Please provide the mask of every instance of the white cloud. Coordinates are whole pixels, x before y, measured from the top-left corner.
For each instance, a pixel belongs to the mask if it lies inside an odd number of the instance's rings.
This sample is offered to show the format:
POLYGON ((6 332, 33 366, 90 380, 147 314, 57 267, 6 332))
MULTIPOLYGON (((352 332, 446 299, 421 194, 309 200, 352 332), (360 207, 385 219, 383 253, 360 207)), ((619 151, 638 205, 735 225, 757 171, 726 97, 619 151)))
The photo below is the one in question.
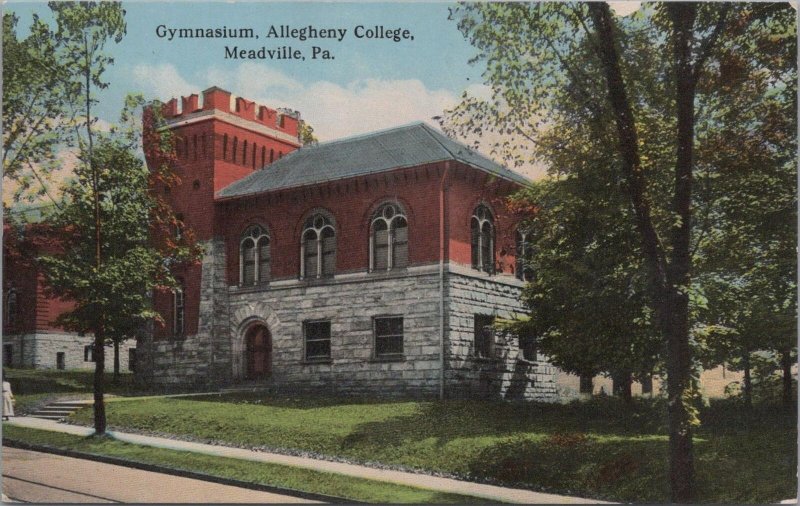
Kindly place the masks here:
MULTIPOLYGON (((352 81, 343 85, 324 80, 305 84, 282 72, 264 65, 248 62, 239 65, 233 72, 214 67, 209 68, 196 85, 191 85, 170 65, 147 66, 142 64, 134 69, 135 84, 147 94, 154 94, 163 100, 197 92, 211 86, 218 86, 231 92, 272 108, 285 107, 300 111, 304 119, 314 127, 316 136, 322 141, 331 140, 418 121, 423 121, 438 126, 432 117, 442 115, 443 111, 456 105, 460 99, 459 95, 444 89, 430 89, 419 79, 388 80, 372 78, 352 81)), ((491 97, 491 88, 482 84, 472 84, 467 89, 470 95, 485 98, 491 97)), ((519 171, 536 178, 541 177, 542 169, 525 167, 519 171)))
POLYGON ((136 65, 132 70, 134 83, 140 88, 144 90, 146 94, 163 101, 169 100, 170 98, 184 96, 198 91, 197 87, 189 83, 182 77, 174 66, 170 64, 152 65, 144 65, 136 65))
POLYGON ((169 64, 136 66, 133 70, 134 84, 148 95, 153 95, 163 100, 199 91, 213 85, 219 86, 234 93, 270 107, 288 107, 300 111, 302 115, 313 127, 321 140, 328 140, 416 121, 429 121, 434 116, 441 115, 443 110, 456 104, 459 97, 445 89, 429 90, 419 79, 393 80, 371 79, 353 81, 343 86, 329 81, 319 81, 306 85, 284 73, 266 66, 248 62, 240 65, 232 73, 213 67, 208 69, 201 83, 191 84, 179 74, 175 67, 169 64))

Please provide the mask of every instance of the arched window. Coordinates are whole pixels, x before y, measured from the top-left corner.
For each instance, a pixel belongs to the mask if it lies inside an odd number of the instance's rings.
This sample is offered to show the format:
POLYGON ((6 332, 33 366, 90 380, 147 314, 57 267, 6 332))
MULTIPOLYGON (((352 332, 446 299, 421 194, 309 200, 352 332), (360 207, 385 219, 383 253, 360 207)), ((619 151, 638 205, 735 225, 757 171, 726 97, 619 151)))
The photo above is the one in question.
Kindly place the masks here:
POLYGON ((396 203, 386 203, 381 206, 373 216, 370 227, 370 270, 388 270, 408 266, 408 228, 407 219, 402 209, 396 203))
POLYGON ((232 162, 236 164, 237 158, 238 140, 238 136, 234 136, 233 140, 232 155, 232 162))
POLYGON ((252 225, 247 228, 242 236, 240 243, 240 285, 247 286, 268 282, 270 274, 270 240, 269 235, 265 229, 259 225, 252 225))
POLYGON ((16 289, 12 287, 6 292, 5 305, 5 326, 12 329, 16 324, 17 310, 18 306, 17 301, 18 297, 16 289))
POLYGON ((523 230, 518 229, 515 234, 516 256, 515 276, 519 279, 525 281, 530 281, 534 275, 530 264, 532 252, 529 237, 529 233, 523 230))
POLYGON ((173 292, 173 332, 175 337, 183 336, 185 331, 185 307, 184 284, 182 279, 178 279, 178 287, 175 288, 173 292))
POLYGON ((334 226, 332 220, 323 214, 317 213, 309 217, 305 222, 301 238, 301 277, 306 278, 329 276, 333 275, 335 268, 336 238, 334 226))
POLYGON ((490 210, 484 205, 480 205, 476 208, 471 220, 471 247, 472 267, 477 270, 489 273, 493 273, 495 264, 494 251, 494 219, 490 210))
POLYGON ((228 135, 224 134, 223 137, 223 142, 222 159, 224 160, 228 159, 227 158, 228 135))

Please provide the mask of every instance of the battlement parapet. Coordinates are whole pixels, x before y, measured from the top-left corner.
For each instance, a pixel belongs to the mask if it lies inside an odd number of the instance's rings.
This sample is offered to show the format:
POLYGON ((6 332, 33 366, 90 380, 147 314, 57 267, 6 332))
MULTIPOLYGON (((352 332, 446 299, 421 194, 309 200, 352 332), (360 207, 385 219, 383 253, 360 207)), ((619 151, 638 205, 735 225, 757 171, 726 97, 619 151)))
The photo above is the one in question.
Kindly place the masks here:
POLYGON ((298 137, 299 123, 299 115, 292 111, 278 110, 267 107, 241 97, 233 97, 231 93, 216 86, 207 89, 202 92, 203 98, 201 106, 198 94, 191 94, 180 98, 180 103, 177 98, 173 98, 162 105, 162 113, 164 118, 171 122, 186 118, 190 115, 203 111, 219 111, 237 116, 242 119, 283 132, 294 137, 298 137))

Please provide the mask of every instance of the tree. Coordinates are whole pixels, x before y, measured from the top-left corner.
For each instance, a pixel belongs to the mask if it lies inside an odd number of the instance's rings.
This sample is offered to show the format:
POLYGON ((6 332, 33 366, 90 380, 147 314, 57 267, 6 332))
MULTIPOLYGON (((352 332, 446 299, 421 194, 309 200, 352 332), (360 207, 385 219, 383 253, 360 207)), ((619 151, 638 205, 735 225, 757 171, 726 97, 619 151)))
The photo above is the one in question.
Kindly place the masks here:
MULTIPOLYGON (((505 136, 493 149, 513 163, 522 162, 520 146, 532 143, 535 157, 550 159, 560 149, 580 150, 587 137, 581 123, 613 134, 603 148, 614 155, 613 163, 625 184, 620 188, 628 201, 639 240, 640 259, 647 272, 648 298, 666 350, 670 448, 670 485, 674 501, 691 501, 693 489, 692 426, 697 423, 692 405, 693 387, 690 333, 693 301, 697 299, 693 261, 702 238, 700 233, 715 216, 694 215, 698 138, 728 121, 725 113, 738 106, 733 102, 721 105, 716 99, 718 72, 731 66, 732 53, 722 50, 735 38, 760 30, 772 37, 787 38, 795 31, 793 14, 784 6, 755 6, 748 4, 707 4, 668 3, 645 6, 632 18, 616 19, 604 3, 572 4, 468 4, 452 9, 461 31, 480 52, 476 59, 487 62, 484 77, 494 93, 486 102, 467 96, 449 115, 451 130, 474 133, 489 131, 505 136)), ((763 50, 757 45, 745 54, 769 74, 769 60, 761 57, 763 50)), ((797 74, 789 64, 787 75, 797 74)))
POLYGON ((614 179, 609 166, 603 168, 590 163, 593 170, 579 171, 555 180, 540 182, 534 188, 514 197, 515 203, 521 200, 536 205, 536 212, 524 225, 530 253, 525 260, 525 268, 533 274, 523 293, 523 299, 530 310, 530 317, 514 332, 535 336, 538 349, 562 370, 587 378, 608 373, 614 380, 615 393, 630 402, 632 377, 643 379, 651 376, 660 358, 661 345, 653 328, 646 299, 645 274, 638 256, 638 240, 630 225, 632 216, 620 202, 620 195, 607 180, 614 179))
POLYGON ((68 70, 55 56, 55 42, 46 23, 34 16, 29 37, 19 40, 16 28, 19 19, 13 14, 6 12, 3 16, 3 174, 5 179, 17 183, 12 200, 17 201, 36 183, 35 195, 47 195, 52 199, 46 181, 47 175, 57 167, 56 150, 63 140, 70 120, 69 112, 65 106, 66 92, 64 81, 68 70))
MULTIPOLYGON (((86 153, 80 158, 88 162, 76 167, 75 177, 66 188, 64 203, 51 222, 61 253, 40 258, 50 288, 54 294, 74 302, 74 308, 60 315, 57 321, 63 328, 95 336, 95 428, 97 435, 105 432, 103 397, 104 348, 107 340, 115 343, 136 335, 147 321, 160 321, 161 317, 152 307, 152 290, 177 286, 170 267, 196 259, 199 252, 188 233, 178 244, 170 238, 176 219, 165 202, 150 189, 156 184, 175 179, 166 164, 154 165, 152 172, 137 154, 127 135, 113 131, 94 140, 90 164, 86 153), (98 218, 103 230, 102 241, 98 251, 95 232, 98 218)), ((170 131, 158 129, 159 123, 153 116, 159 108, 155 106, 145 112, 144 139, 161 138, 147 149, 156 152, 151 159, 166 160, 170 157, 160 151, 164 146, 172 146, 170 131)))

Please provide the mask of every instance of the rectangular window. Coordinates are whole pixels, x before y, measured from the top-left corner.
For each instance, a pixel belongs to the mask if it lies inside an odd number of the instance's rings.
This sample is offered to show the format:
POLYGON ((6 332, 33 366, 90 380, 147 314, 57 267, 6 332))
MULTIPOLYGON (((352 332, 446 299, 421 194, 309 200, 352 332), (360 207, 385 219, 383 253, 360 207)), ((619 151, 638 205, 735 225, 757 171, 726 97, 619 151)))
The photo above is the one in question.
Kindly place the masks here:
POLYGON ((58 370, 64 370, 65 368, 65 352, 57 352, 56 360, 57 364, 56 365, 58 370))
POLYGON ((303 328, 305 343, 305 360, 309 361, 324 360, 329 360, 331 357, 331 321, 309 321, 303 322, 303 328))
POLYGON ((88 345, 84 346, 84 361, 87 362, 96 362, 95 358, 94 349, 93 345, 88 345))
POLYGON ((519 346, 522 356, 524 360, 532 361, 536 361, 537 359, 536 340, 534 336, 530 335, 520 335, 519 338, 519 346))
POLYGON ((384 357, 401 357, 403 353, 403 317, 375 317, 374 322, 375 356, 379 358, 384 357))
POLYGON ((495 317, 491 315, 474 314, 474 352, 476 357, 491 358, 494 344, 494 328, 493 328, 495 317))
POLYGON ((131 372, 136 370, 136 348, 130 348, 128 351, 128 368, 131 372))

